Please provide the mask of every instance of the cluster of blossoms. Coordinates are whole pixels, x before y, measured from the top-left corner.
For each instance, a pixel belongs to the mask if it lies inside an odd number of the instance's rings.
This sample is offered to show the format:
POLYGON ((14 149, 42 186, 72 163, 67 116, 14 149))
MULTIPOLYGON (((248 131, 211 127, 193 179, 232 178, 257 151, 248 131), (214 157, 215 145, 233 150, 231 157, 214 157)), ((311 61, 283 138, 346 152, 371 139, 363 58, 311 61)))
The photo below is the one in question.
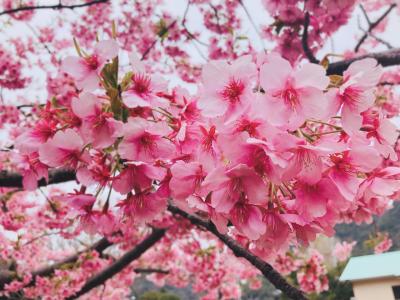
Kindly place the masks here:
POLYGON ((20 119, 20 115, 17 107, 9 105, 0 105, 0 128, 1 128, 6 124, 14 124, 18 123, 20 119))
POLYGON ((27 78, 23 77, 21 70, 22 66, 21 62, 16 60, 7 50, 0 48, 0 87, 10 89, 20 89, 26 86, 29 81, 27 78))
POLYGON ((290 278, 294 279, 301 290, 309 294, 314 293, 319 294, 328 290, 328 273, 324 258, 320 252, 316 249, 312 249, 307 253, 301 253, 295 249, 293 249, 284 254, 279 254, 274 262, 274 268, 279 272, 290 278))
MULTIPOLYGON (((32 298, 58 294, 61 300, 77 292, 88 278, 102 270, 143 239, 152 228, 168 228, 167 234, 156 246, 109 281, 103 289, 96 289, 84 296, 88 299, 119 299, 127 297, 137 269, 149 267, 163 270, 147 277, 155 283, 179 286, 189 285, 205 299, 240 299, 240 282, 245 281, 253 288, 261 286, 256 271, 244 261, 237 262, 229 251, 209 233, 194 229, 191 225, 168 212, 172 205, 199 217, 212 221, 221 233, 227 234, 247 250, 272 263, 282 274, 292 276, 305 293, 319 293, 327 289, 327 274, 320 254, 314 252, 306 257, 285 254, 290 249, 309 244, 319 234, 333 236, 335 225, 342 222, 371 222, 374 215, 382 215, 399 196, 400 180, 398 133, 391 119, 399 114, 399 100, 392 85, 400 82, 397 72, 383 74, 375 59, 366 59, 353 62, 342 75, 326 75, 325 64, 300 63, 303 53, 302 37, 307 29, 309 46, 314 53, 322 47, 327 38, 347 22, 357 2, 352 0, 335 1, 263 1, 265 7, 276 20, 260 34, 277 43, 276 52, 255 54, 253 41, 246 37, 243 16, 253 22, 244 1, 188 1, 183 16, 177 17, 163 7, 163 0, 137 1, 121 0, 89 6, 70 24, 62 18, 56 20, 60 28, 39 25, 31 30, 32 38, 9 40, 19 60, 15 60, 7 50, 0 50, 0 87, 7 89, 24 89, 31 80, 22 70, 39 66, 46 74, 49 100, 45 105, 33 105, 31 111, 19 110, 5 102, 0 108, 0 127, 4 126, 15 143, 0 153, 2 168, 21 173, 25 190, 36 190, 39 181, 51 181, 54 170, 76 174, 79 186, 72 192, 50 192, 44 204, 34 202, 40 195, 6 189, 0 191, 1 275, 9 272, 15 280, 5 285, 3 293, 12 296, 22 291, 25 296, 32 298), (114 243, 108 252, 84 251, 74 263, 64 265, 51 276, 32 276, 35 270, 79 249, 74 240, 88 239, 85 234, 105 236, 114 243), (166 81, 163 75, 176 75, 198 88, 193 94, 166 81), (89 51, 83 51, 76 42, 78 56, 59 60, 72 45, 67 30, 89 51), (103 40, 94 45, 99 30, 101 36, 116 37, 115 26, 109 26, 116 15, 119 19, 117 40, 103 40), (200 13, 203 29, 191 29, 190 16, 200 13), (68 247, 52 247, 54 234, 69 242, 68 247), (193 59, 194 48, 200 58, 209 61, 202 69, 197 59, 193 59), (123 52, 130 52, 130 66, 123 65, 123 52), (40 260, 34 254, 39 252, 43 254, 40 260), (54 69, 62 70, 55 76, 54 69)), ((389 250, 393 242, 383 234, 377 238, 374 247, 377 253, 389 250)), ((338 260, 345 261, 354 244, 344 243, 334 249, 338 260)), ((367 12, 391 4, 387 1, 363 0, 367 12)), ((29 21, 36 15, 30 10, 9 15, 11 20, 29 21)), ((15 7, 12 0, 0 0, 5 10, 15 7)), ((26 94, 33 100, 30 85, 26 94)), ((383 23, 375 30, 384 30, 383 23)), ((30 0, 23 5, 34 5, 30 0)))
POLYGON ((369 216, 364 212, 365 218, 370 217, 380 202, 387 203, 400 187, 399 168, 392 165, 398 161, 393 146, 397 139, 396 128, 374 104, 376 97, 374 90, 382 71, 374 59, 366 59, 352 63, 342 76, 326 76, 323 66, 309 63, 295 67, 277 54, 244 56, 232 62, 214 61, 204 66, 198 93, 192 96, 182 88, 167 89, 167 83, 159 76, 147 73, 145 67, 135 55, 131 56, 132 71, 118 78, 118 46, 114 40, 100 41, 90 55, 65 58, 62 67, 75 81, 80 93, 68 104, 50 103, 40 112, 41 120, 17 139, 16 148, 23 159, 26 187, 33 188, 37 179, 46 178, 48 168, 62 167, 75 170, 82 190, 62 197, 77 214, 86 230, 108 234, 121 224, 141 224, 152 221, 166 210, 168 200, 186 211, 200 213, 211 220, 222 234, 228 232, 228 223, 232 224, 237 238, 244 237, 253 252, 265 258, 272 258, 290 245, 307 244, 319 233, 331 235, 336 224, 359 211, 361 203, 370 209, 369 216), (109 200, 102 202, 85 189, 94 185, 98 191, 109 189, 121 194, 121 200, 113 206, 109 200))
POLYGON ((297 273, 297 280, 299 284, 301 289, 306 292, 311 292, 320 293, 324 291, 327 291, 329 287, 328 282, 327 272, 326 268, 323 263, 324 259, 322 255, 318 252, 316 250, 306 262, 306 265, 301 268, 297 273))
POLYGON ((274 17, 274 23, 264 28, 263 34, 270 39, 276 41, 278 51, 287 59, 294 62, 303 56, 302 39, 305 30, 308 30, 308 42, 311 49, 314 52, 322 47, 327 38, 348 22, 350 18, 356 3, 355 0, 336 1, 322 0, 302 1, 284 0, 286 1, 267 0, 263 0, 263 3, 268 12, 274 17), (309 28, 305 28, 305 12, 309 13, 309 28))
POLYGON ((374 247, 374 252, 377 254, 383 253, 388 251, 392 246, 393 244, 392 240, 389 238, 388 234, 384 234, 380 242, 374 247))
MULTIPOLYGON (((35 276, 35 272, 49 265, 49 262, 59 262, 61 257, 69 257, 79 250, 85 250, 77 241, 84 240, 88 243, 88 238, 69 218, 71 214, 70 207, 60 197, 64 191, 53 188, 48 191, 47 201, 37 192, 33 193, 11 189, 1 189, 0 194, 1 207, 3 212, 0 216, 0 223, 2 227, 0 254, 0 270, 3 276, 10 275, 16 279, 4 285, 2 276, 0 283, 3 289, 1 295, 11 296, 23 292, 24 296, 29 298, 58 299, 65 299, 77 292, 91 275, 99 272, 136 244, 149 230, 144 227, 121 227, 121 234, 109 236, 109 240, 114 243, 106 252, 100 253, 93 250, 80 252, 76 260, 64 264, 52 275, 35 276), (31 284, 34 275, 35 283, 31 284)), ((236 261, 234 256, 207 232, 195 232, 187 222, 174 219, 170 216, 166 216, 153 225, 168 227, 168 233, 155 247, 114 277, 109 280, 104 288, 95 289, 81 299, 122 299, 129 296, 131 287, 141 270, 150 269, 147 279, 159 285, 167 284, 182 287, 191 284, 194 291, 201 295, 201 300, 214 299, 239 299, 241 294, 240 282, 250 281, 254 287, 259 287, 258 272, 246 262, 236 261)))
POLYGON ((354 246, 355 246, 356 242, 354 241, 349 243, 349 242, 344 241, 344 242, 336 244, 333 250, 333 254, 337 259, 340 262, 348 261, 347 260, 350 256, 354 246))

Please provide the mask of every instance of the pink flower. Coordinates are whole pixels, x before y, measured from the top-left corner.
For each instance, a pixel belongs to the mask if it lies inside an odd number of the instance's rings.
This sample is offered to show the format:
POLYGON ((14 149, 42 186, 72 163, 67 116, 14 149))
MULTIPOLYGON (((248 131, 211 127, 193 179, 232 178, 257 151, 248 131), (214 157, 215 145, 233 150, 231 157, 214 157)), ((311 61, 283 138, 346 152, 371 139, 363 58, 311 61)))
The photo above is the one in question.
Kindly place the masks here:
POLYGON ((360 187, 359 194, 364 196, 364 198, 369 199, 378 196, 386 196, 386 197, 394 195, 398 191, 400 190, 400 168, 396 167, 386 167, 386 168, 372 172, 366 180, 362 183, 360 187))
POLYGON ((44 143, 53 136, 56 130, 56 124, 53 122, 45 120, 39 120, 35 125, 35 127, 24 132, 18 136, 15 142, 15 146, 20 152, 27 153, 38 151, 40 145, 44 143))
POLYGON ((294 191, 296 197, 296 201, 295 205, 300 215, 304 216, 306 218, 311 218, 311 220, 315 218, 321 217, 325 215, 327 211, 327 205, 330 198, 335 198, 340 197, 331 187, 333 183, 329 180, 323 179, 317 183, 309 184, 298 182, 294 191))
POLYGON ((249 167, 243 164, 239 164, 226 172, 224 167, 219 167, 210 172, 206 177, 202 185, 205 192, 208 191, 212 192, 212 196, 211 205, 215 208, 217 212, 225 213, 229 213, 230 211, 237 202, 244 197, 247 199, 247 203, 257 205, 262 205, 267 203, 267 189, 262 179, 249 167))
POLYGON ((48 167, 42 163, 39 159, 39 154, 36 152, 30 152, 32 153, 22 154, 14 153, 13 158, 18 168, 23 176, 23 186, 25 190, 35 190, 38 185, 38 181, 42 178, 48 179, 48 167))
POLYGON ((289 180, 295 177, 299 180, 309 184, 314 184, 318 182, 321 178, 322 174, 323 166, 321 157, 323 152, 328 153, 334 150, 321 148, 317 146, 308 145, 300 142, 294 147, 287 149, 295 155, 290 159, 289 164, 284 173, 283 178, 285 180, 289 180))
POLYGON ((393 244, 392 239, 389 238, 388 234, 385 234, 383 240, 377 244, 374 248, 374 253, 377 254, 383 253, 388 251, 392 246, 393 244))
POLYGON ((113 189, 122 194, 126 194, 130 192, 134 189, 144 190, 150 188, 154 179, 159 181, 163 179, 166 173, 162 168, 156 167, 146 163, 138 162, 133 162, 128 164, 126 168, 122 170, 120 174, 114 178, 113 185, 113 189))
POLYGON ((167 159, 175 154, 175 146, 168 140, 162 136, 168 134, 168 128, 158 126, 153 126, 154 123, 148 122, 140 118, 130 118, 124 126, 122 130, 123 139, 119 147, 119 152, 122 158, 136 161, 149 162, 160 159, 167 159))
POLYGON ((340 262, 346 261, 350 256, 354 246, 356 243, 356 241, 349 243, 345 241, 344 242, 336 244, 333 251, 333 254, 338 260, 340 262))
POLYGON ((203 88, 203 93, 198 103, 198 107, 202 110, 203 115, 210 117, 215 117, 236 112, 238 109, 246 107, 251 99, 253 93, 251 79, 255 77, 256 73, 256 67, 252 62, 250 56, 244 56, 229 64, 222 61, 214 61, 204 66, 202 74, 203 88))
POLYGON ((63 196, 57 196, 56 200, 57 199, 62 201, 66 203, 72 210, 69 215, 72 218, 79 218, 79 225, 78 229, 81 229, 85 231, 90 234, 100 233, 105 234, 110 234, 114 231, 115 225, 115 219, 113 215, 108 211, 108 205, 107 203, 102 211, 98 211, 93 209, 96 199, 93 195, 89 194, 75 193, 77 194, 70 194, 63 196))
POLYGON ((143 64, 133 52, 131 58, 131 62, 133 69, 133 74, 131 78, 131 82, 129 88, 122 93, 122 98, 125 105, 130 108, 141 107, 154 107, 159 106, 165 104, 165 100, 164 100, 156 95, 160 92, 164 92, 166 89, 166 83, 161 77, 157 76, 152 76, 145 72, 145 68, 143 64))
POLYGON ((373 105, 375 99, 374 92, 374 88, 380 79, 382 71, 380 66, 377 66, 377 61, 367 57, 366 59, 355 61, 349 67, 343 74, 343 83, 338 90, 336 96, 332 113, 336 113, 341 106, 342 127, 347 133, 351 134, 360 129, 362 122, 362 118, 360 114, 365 111, 373 105))
POLYGON ((124 200, 117 205, 122 208, 125 217, 131 220, 136 223, 143 223, 152 221, 159 214, 166 209, 167 199, 162 195, 160 195, 156 192, 152 193, 147 191, 136 191, 135 194, 131 194, 124 200))
POLYGON ((40 147, 39 152, 40 161, 41 161, 51 167, 65 166, 69 166, 75 168, 77 167, 79 161, 81 161, 84 143, 81 137, 72 129, 67 129, 64 131, 58 131, 52 139, 50 139, 40 147))
POLYGON ((383 118, 378 112, 370 109, 362 113, 363 120, 362 123, 362 129, 367 132, 366 138, 375 140, 374 146, 385 158, 389 158, 394 161, 398 159, 397 155, 393 149, 393 145, 394 145, 398 138, 398 134, 397 129, 394 123, 387 118, 383 118))
POLYGON ((326 268, 323 264, 323 256, 315 250, 314 251, 311 257, 307 260, 305 265, 301 270, 297 272, 297 280, 299 283, 300 287, 304 292, 311 293, 320 293, 329 289, 329 285, 326 268))
POLYGON ((64 59, 61 67, 64 72, 67 73, 75 79, 77 87, 86 91, 91 91, 97 89, 99 86, 99 75, 102 69, 108 60, 112 59, 118 55, 118 45, 115 41, 111 40, 106 40, 98 43, 95 47, 93 55, 82 57, 74 57, 70 56, 64 59))
POLYGON ((328 176, 337 187, 343 197, 349 201, 353 201, 354 200, 361 182, 357 175, 357 171, 366 172, 370 172, 381 163, 381 158, 375 149, 367 145, 363 145, 361 141, 355 143, 352 150, 343 152, 339 154, 333 154, 329 156, 332 164, 328 171, 328 176))
MULTIPOLYGON (((210 217, 210 219, 214 224, 219 232, 224 234, 228 232, 228 230, 227 226, 228 220, 223 214, 219 213, 216 212, 214 208, 210 205, 210 198, 208 194, 203 201, 203 197, 192 195, 187 198, 187 202, 189 210, 190 209, 196 209, 202 212, 203 212, 207 213, 210 217)), ((180 205, 183 203, 178 201, 177 204, 180 205)))
POLYGON ((112 117, 112 113, 102 111, 101 101, 94 94, 88 93, 82 93, 79 98, 74 98, 71 103, 72 110, 76 116, 77 116, 83 121, 80 128, 81 136, 85 138, 85 143, 91 143, 94 148, 105 148, 111 145, 115 142, 115 138, 113 138, 114 132, 122 125, 119 125, 117 120, 112 117))
POLYGON ((178 161, 171 167, 171 171, 172 177, 169 184, 171 192, 171 196, 177 199, 184 199, 192 194, 200 191, 202 181, 203 181, 206 175, 201 164, 197 162, 186 163, 182 161, 178 161))
POLYGON ((303 124, 306 119, 311 118, 319 119, 325 115, 328 103, 327 99, 323 93, 329 82, 329 78, 325 75, 325 71, 322 66, 314 64, 305 64, 299 70, 294 70, 288 61, 278 56, 274 55, 269 57, 269 60, 260 67, 260 83, 265 92, 265 97, 260 102, 259 107, 260 115, 263 115, 273 125, 281 126, 283 128, 292 130, 296 129, 303 124))
POLYGON ((247 203, 242 201, 238 201, 230 211, 230 219, 232 223, 238 231, 242 233, 251 240, 256 240, 260 238, 260 236, 264 234, 266 230, 266 225, 263 221, 263 215, 260 209, 256 206, 247 203))

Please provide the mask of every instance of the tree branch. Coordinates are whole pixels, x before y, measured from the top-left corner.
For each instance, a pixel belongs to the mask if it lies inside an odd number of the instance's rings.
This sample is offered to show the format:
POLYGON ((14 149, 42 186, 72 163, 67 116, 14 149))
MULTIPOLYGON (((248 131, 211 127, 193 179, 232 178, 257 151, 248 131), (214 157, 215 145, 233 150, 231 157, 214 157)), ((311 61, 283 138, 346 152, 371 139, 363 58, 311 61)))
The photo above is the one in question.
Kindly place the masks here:
POLYGON ((396 4, 393 4, 389 6, 389 8, 374 22, 372 24, 366 13, 363 7, 362 6, 362 10, 366 18, 369 25, 369 27, 367 31, 361 38, 357 44, 354 49, 354 52, 358 52, 361 46, 375 27, 377 27, 386 17, 396 6, 396 4))
POLYGON ((334 74, 341 75, 348 67, 352 62, 366 58, 372 58, 376 59, 378 63, 384 67, 398 65, 400 64, 400 48, 396 48, 391 50, 363 55, 352 58, 329 64, 329 66, 327 70, 327 74, 330 75, 334 74))
POLYGON ((21 6, 17 8, 7 10, 0 12, 0 16, 2 15, 11 14, 22 11, 28 11, 44 9, 51 9, 55 10, 68 9, 72 9, 90 6, 93 5, 105 3, 109 2, 109 0, 94 0, 85 3, 70 5, 64 5, 60 3, 55 5, 32 6, 21 6))
POLYGON ((109 279, 121 271, 126 267, 133 261, 137 259, 146 251, 150 248, 162 238, 166 234, 166 229, 153 229, 153 232, 141 242, 133 248, 127 252, 121 257, 116 261, 109 266, 104 269, 99 273, 90 278, 82 287, 77 293, 72 296, 68 297, 67 300, 77 299, 79 297, 93 289, 105 283, 109 279))
POLYGON ((267 263, 238 244, 230 237, 219 232, 218 231, 212 222, 203 220, 195 216, 191 215, 180 209, 174 206, 168 205, 168 210, 172 213, 180 216, 188 220, 193 224, 201 227, 211 232, 223 242, 227 247, 231 249, 236 256, 244 258, 260 271, 276 288, 280 290, 285 294, 292 299, 301 300, 307 299, 303 293, 299 290, 288 283, 271 265, 267 263))
POLYGON ((169 271, 167 270, 155 268, 135 268, 134 271, 136 273, 141 273, 145 274, 156 273, 165 274, 169 274, 169 271))
MULTIPOLYGON (((76 178, 75 171, 71 170, 61 169, 57 169, 49 171, 49 180, 41 179, 38 183, 39 186, 47 186, 45 185, 60 183, 75 180, 76 178)), ((17 173, 5 171, 0 171, 0 187, 14 187, 18 188, 23 187, 22 182, 23 176, 17 173)))
MULTIPOLYGON (((28 285, 31 286, 35 284, 36 276, 46 277, 52 275, 56 270, 61 268, 63 265, 70 264, 76 262, 81 254, 85 252, 93 251, 93 250, 101 254, 104 250, 114 244, 104 237, 97 242, 83 251, 80 251, 60 261, 49 266, 43 267, 39 269, 32 272, 32 278, 28 285)), ((4 285, 9 283, 15 279, 17 279, 17 275, 13 273, 13 277, 10 273, 10 276, 0 276, 0 290, 4 289, 4 285)))
POLYGON ((302 39, 302 47, 305 54, 308 59, 311 63, 316 63, 318 64, 319 62, 315 57, 308 45, 308 29, 310 21, 310 16, 308 12, 306 12, 304 21, 304 25, 302 39))

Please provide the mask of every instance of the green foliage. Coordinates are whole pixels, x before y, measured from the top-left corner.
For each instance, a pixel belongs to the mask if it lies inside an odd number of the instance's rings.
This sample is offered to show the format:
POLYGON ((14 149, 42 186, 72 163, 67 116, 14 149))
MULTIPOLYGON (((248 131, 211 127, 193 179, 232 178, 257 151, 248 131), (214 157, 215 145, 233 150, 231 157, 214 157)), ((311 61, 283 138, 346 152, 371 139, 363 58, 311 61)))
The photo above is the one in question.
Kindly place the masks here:
POLYGON ((139 300, 179 300, 181 299, 177 296, 171 293, 162 292, 158 291, 150 291, 143 294, 143 295, 139 297, 139 300))

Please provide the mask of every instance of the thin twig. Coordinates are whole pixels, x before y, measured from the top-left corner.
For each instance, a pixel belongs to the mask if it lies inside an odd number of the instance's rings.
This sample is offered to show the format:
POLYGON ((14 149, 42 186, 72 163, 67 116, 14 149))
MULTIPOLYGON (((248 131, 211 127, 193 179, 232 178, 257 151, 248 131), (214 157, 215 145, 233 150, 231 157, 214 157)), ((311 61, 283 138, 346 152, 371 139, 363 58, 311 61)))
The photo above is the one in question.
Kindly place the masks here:
POLYGON ((361 3, 359 6, 369 26, 370 25, 372 24, 370 19, 369 18, 369 17, 365 9, 361 3))
POLYGON ((109 0, 95 0, 88 2, 79 4, 69 5, 64 5, 59 2, 59 4, 53 5, 32 6, 21 6, 17 8, 7 10, 0 12, 0 16, 2 15, 11 14, 22 11, 30 11, 44 9, 50 9, 57 10, 66 9, 70 9, 72 10, 76 8, 86 7, 89 6, 103 3, 107 3, 109 0))
POLYGON ((40 37, 36 32, 34 28, 27 22, 25 24, 31 31, 38 41, 42 44, 45 49, 50 55, 52 58, 54 55, 53 51, 51 51, 47 44, 43 42, 41 42, 40 37))
MULTIPOLYGON (((143 61, 147 56, 150 52, 155 46, 159 40, 159 37, 157 37, 144 52, 142 55, 141 60, 143 61)), ((165 32, 168 32, 170 28, 171 28, 176 24, 176 20, 174 20, 165 30, 165 32)))
POLYGON ((209 47, 209 44, 206 43, 197 38, 188 28, 186 24, 187 17, 191 3, 190 0, 188 0, 187 3, 181 23, 182 26, 190 39, 192 39, 197 42, 201 45, 208 47, 209 47))
POLYGON ((374 22, 372 24, 369 18, 368 18, 366 13, 364 9, 363 11, 363 7, 362 10, 366 17, 369 27, 367 31, 361 38, 357 44, 354 49, 354 52, 358 52, 361 46, 375 27, 377 27, 386 17, 397 5, 395 4, 391 4, 387 10, 374 22))
POLYGON ((209 3, 209 5, 212 9, 216 18, 217 22, 218 33, 220 34, 222 33, 222 29, 220 24, 220 20, 217 8, 211 3, 209 3))
POLYGON ((259 30, 252 17, 246 6, 244 4, 242 0, 238 0, 239 2, 239 3, 243 9, 256 33, 260 41, 262 47, 265 49, 265 45, 264 40, 261 35, 259 30))

